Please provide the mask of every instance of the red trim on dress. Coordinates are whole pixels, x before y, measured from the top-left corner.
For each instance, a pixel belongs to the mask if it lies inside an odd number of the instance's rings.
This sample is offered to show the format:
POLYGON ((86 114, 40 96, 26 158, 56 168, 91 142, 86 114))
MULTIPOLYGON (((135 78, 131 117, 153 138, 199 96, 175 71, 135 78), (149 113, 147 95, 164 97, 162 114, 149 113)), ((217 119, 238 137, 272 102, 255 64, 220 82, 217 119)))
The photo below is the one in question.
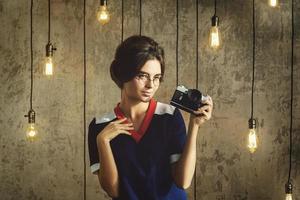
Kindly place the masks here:
MULTIPOLYGON (((153 99, 151 99, 149 103, 148 110, 147 108, 146 114, 140 127, 138 131, 134 130, 130 130, 131 135, 136 142, 138 143, 141 139, 145 133, 150 124, 156 108, 156 104, 157 102, 153 99)), ((120 103, 118 103, 116 107, 114 109, 117 119, 121 119, 125 118, 125 117, 122 111, 119 106, 120 103)), ((126 120, 122 123, 130 123, 128 122, 130 121, 126 120)))

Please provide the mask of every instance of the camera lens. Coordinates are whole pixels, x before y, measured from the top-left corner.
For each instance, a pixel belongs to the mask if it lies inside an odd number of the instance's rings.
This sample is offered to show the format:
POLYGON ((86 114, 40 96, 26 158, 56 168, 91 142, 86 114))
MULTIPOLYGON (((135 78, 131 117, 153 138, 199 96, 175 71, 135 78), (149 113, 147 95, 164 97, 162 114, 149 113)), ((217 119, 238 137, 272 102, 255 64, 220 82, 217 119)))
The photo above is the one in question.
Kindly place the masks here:
POLYGON ((188 92, 188 96, 191 101, 199 105, 201 103, 201 99, 202 95, 201 92, 195 89, 189 89, 188 92))

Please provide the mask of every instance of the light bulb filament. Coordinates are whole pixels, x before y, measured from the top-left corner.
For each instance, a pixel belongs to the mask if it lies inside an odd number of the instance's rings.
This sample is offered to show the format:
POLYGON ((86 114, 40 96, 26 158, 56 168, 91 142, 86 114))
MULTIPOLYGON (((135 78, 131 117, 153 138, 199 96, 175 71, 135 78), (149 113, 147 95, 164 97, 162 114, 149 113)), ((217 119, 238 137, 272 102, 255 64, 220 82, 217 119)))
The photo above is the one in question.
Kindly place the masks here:
POLYGON ((250 129, 248 137, 248 147, 250 152, 253 153, 256 151, 257 147, 257 137, 255 129, 250 129))
POLYGON ((210 38, 210 46, 213 48, 218 48, 220 46, 220 42, 219 31, 217 26, 213 26, 211 29, 210 38))
POLYGON ((292 194, 286 194, 285 200, 292 200, 292 194))
POLYGON ((269 0, 269 5, 272 7, 276 7, 278 3, 278 1, 276 0, 269 0))
POLYGON ((46 57, 45 73, 45 75, 49 75, 47 76, 52 75, 53 75, 53 66, 52 57, 48 56, 50 57, 46 57))
POLYGON ((29 123, 26 133, 26 138, 30 141, 34 141, 36 139, 37 135, 37 131, 34 123, 29 123))

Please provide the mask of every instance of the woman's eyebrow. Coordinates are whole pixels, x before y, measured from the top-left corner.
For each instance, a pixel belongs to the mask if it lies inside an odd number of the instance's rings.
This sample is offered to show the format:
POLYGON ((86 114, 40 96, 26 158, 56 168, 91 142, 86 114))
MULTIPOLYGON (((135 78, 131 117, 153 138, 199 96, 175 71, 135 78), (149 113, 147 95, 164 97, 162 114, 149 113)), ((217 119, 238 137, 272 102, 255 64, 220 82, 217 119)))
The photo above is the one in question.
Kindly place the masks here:
MULTIPOLYGON (((150 75, 150 74, 146 72, 142 71, 139 71, 139 73, 148 75, 149 77, 150 75)), ((153 75, 155 76, 163 75, 160 73, 158 74, 153 75)))

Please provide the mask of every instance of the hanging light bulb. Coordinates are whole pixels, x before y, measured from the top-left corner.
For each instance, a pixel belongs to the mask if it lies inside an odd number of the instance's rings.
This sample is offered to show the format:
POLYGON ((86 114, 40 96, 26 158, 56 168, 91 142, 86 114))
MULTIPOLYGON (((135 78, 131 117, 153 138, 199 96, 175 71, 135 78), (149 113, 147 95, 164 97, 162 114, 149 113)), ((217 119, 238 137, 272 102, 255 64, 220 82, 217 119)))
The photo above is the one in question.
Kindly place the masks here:
POLYGON ((278 0, 269 0, 269 5, 272 7, 276 7, 278 4, 278 0))
POLYGON ((210 32, 210 45, 213 49, 217 49, 220 45, 220 36, 218 27, 219 23, 219 19, 215 14, 212 18, 212 26, 210 32))
POLYGON ((35 112, 32 108, 32 104, 33 86, 33 47, 33 42, 32 38, 33 28, 32 24, 33 12, 33 0, 31 0, 30 19, 30 44, 31 60, 30 64, 31 68, 31 83, 30 102, 30 109, 27 115, 23 116, 28 118, 28 126, 26 132, 26 138, 31 141, 32 141, 36 138, 37 134, 37 131, 35 125, 35 112))
POLYGON ((289 143, 289 165, 288 180, 286 184, 285 185, 285 194, 286 192, 285 200, 292 200, 292 194, 293 186, 291 181, 292 167, 293 143, 293 105, 294 83, 294 50, 295 32, 294 6, 294 0, 292 0, 291 6, 292 4, 291 12, 292 24, 291 45, 291 79, 290 86, 291 91, 290 92, 291 96, 290 100, 290 124, 289 143))
POLYGON ((293 186, 291 182, 289 181, 290 182, 286 183, 285 187, 286 197, 285 195, 285 200, 292 200, 292 192, 293 186))
POLYGON ((28 117, 28 126, 26 132, 26 139, 30 141, 34 141, 37 137, 37 132, 35 122, 35 112, 32 108, 28 113, 29 114, 24 116, 27 117, 28 117))
POLYGON ((45 63, 44 74, 47 76, 52 76, 53 74, 53 59, 52 61, 53 54, 56 49, 51 43, 50 40, 51 42, 51 4, 50 0, 48 0, 48 42, 46 46, 46 54, 45 63))
POLYGON ((97 18, 100 23, 100 24, 104 25, 108 23, 110 19, 110 17, 109 13, 107 9, 107 0, 100 0, 100 4, 97 14, 97 18))
POLYGON ((46 61, 44 73, 45 75, 49 76, 53 75, 53 63, 52 58, 54 50, 56 50, 56 48, 49 42, 46 46, 46 61))
POLYGON ((256 151, 257 147, 257 142, 256 125, 256 120, 251 118, 250 120, 249 118, 249 126, 248 143, 248 148, 251 153, 254 153, 256 151))

